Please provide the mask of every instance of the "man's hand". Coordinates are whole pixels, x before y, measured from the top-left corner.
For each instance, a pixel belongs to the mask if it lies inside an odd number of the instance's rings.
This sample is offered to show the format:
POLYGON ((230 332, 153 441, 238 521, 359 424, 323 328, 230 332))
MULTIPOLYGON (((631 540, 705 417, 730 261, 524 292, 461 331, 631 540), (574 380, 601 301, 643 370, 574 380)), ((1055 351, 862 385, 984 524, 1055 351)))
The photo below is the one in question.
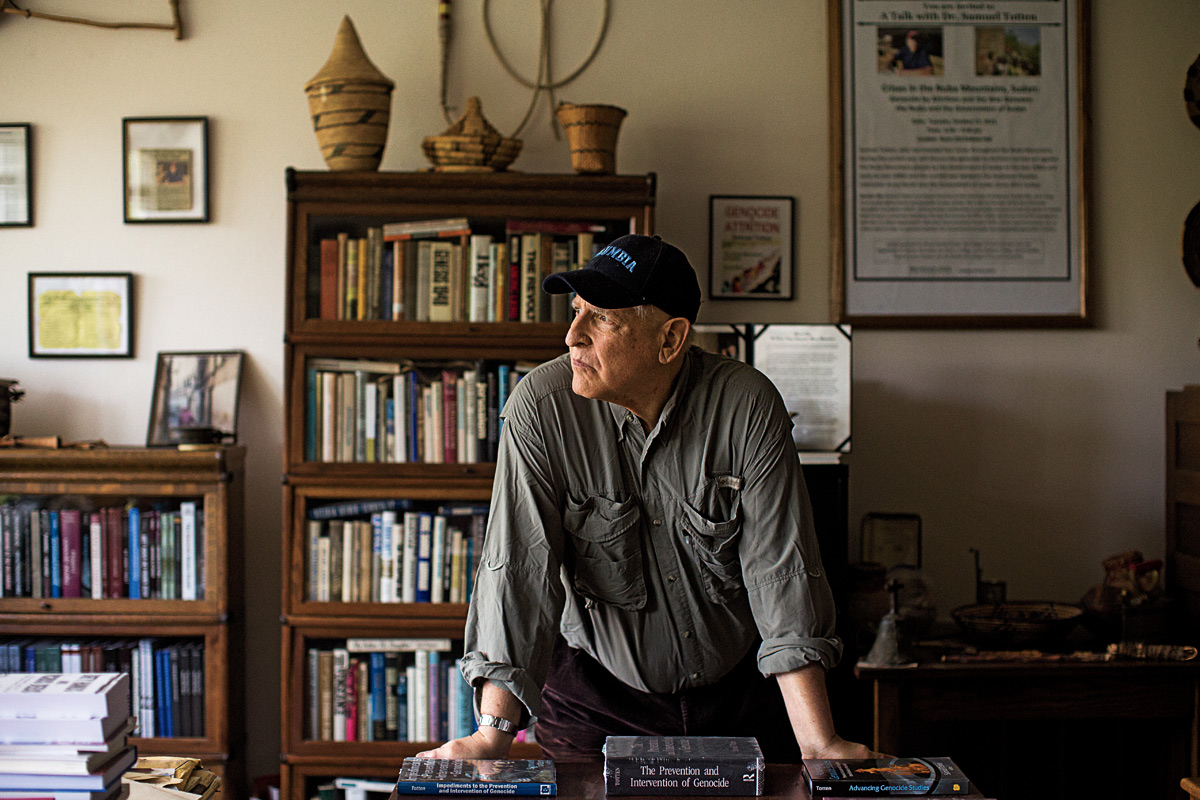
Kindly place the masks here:
POLYGON ((507 756, 514 737, 494 728, 481 728, 468 736, 446 742, 437 748, 418 753, 416 757, 447 759, 503 759, 507 756))
POLYGON ((803 758, 822 758, 855 759, 875 758, 882 757, 882 754, 871 751, 866 745, 845 740, 835 735, 830 741, 816 751, 803 753, 803 758))

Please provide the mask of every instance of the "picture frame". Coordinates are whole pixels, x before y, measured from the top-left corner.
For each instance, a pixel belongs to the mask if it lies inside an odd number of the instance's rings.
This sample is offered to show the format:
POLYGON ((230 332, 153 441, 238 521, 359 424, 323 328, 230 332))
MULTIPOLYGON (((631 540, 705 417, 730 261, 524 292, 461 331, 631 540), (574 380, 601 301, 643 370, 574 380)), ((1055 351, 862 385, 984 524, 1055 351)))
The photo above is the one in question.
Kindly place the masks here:
POLYGON ((789 300, 793 297, 794 247, 794 198, 786 196, 711 195, 709 199, 709 298, 715 300, 733 299, 756 300, 789 300))
POLYGON ((124 222, 129 223, 205 223, 210 221, 209 182, 208 117, 131 117, 122 119, 124 222))
POLYGON ((32 126, 27 123, 0 123, 0 227, 33 227, 32 126))
POLYGON ((882 564, 889 569, 900 565, 922 568, 922 520, 920 515, 911 513, 871 512, 864 515, 861 522, 862 561, 882 564))
POLYGON ((213 446, 236 443, 240 388, 244 354, 242 350, 208 352, 196 351, 158 352, 147 437, 148 447, 213 446))
POLYGON ((29 358, 132 358, 134 354, 133 337, 133 277, 131 273, 105 272, 96 273, 74 272, 33 272, 28 274, 28 336, 29 358))
POLYGON ((831 302, 834 319, 860 327, 989 328, 1083 327, 1091 324, 1087 251, 1089 219, 1087 39, 1088 0, 1036 4, 1012 17, 971 15, 956 6, 929 7, 913 0, 828 0, 831 81, 831 302))

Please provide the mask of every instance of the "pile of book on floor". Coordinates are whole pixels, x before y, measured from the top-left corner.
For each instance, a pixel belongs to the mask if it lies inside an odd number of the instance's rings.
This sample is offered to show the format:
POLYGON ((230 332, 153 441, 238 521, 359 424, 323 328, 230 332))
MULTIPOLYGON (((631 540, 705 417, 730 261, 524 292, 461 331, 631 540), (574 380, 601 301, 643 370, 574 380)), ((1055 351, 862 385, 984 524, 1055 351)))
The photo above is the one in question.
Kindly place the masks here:
POLYGON ((604 746, 604 772, 606 793, 612 795, 726 795, 757 796, 764 794, 765 762, 757 741, 752 737, 690 736, 608 736, 604 746))
POLYGON ((219 776, 203 767, 200 759, 188 757, 150 756, 139 758, 134 766, 122 778, 128 789, 128 800, 207 800, 219 790, 221 783, 219 776))
POLYGON ((863 759, 804 759, 802 766, 808 790, 814 798, 858 797, 869 796, 882 797, 924 795, 965 795, 971 793, 970 783, 964 773, 949 757, 900 758, 888 757, 863 759))
POLYGON ((35 798, 39 800, 109 800, 122 794, 121 775, 136 762, 136 749, 127 741, 135 723, 131 716, 129 675, 122 673, 0 673, 0 800, 35 798))

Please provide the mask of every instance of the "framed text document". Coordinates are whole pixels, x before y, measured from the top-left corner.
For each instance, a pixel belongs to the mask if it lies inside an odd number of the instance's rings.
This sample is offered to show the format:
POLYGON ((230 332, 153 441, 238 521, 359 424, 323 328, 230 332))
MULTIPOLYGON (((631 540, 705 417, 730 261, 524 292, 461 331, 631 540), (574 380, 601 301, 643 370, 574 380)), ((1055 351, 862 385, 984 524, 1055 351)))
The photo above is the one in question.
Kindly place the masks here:
POLYGON ((833 148, 834 239, 833 311, 840 321, 883 327, 1042 327, 1087 324, 1086 222, 1085 0, 830 0, 833 148))

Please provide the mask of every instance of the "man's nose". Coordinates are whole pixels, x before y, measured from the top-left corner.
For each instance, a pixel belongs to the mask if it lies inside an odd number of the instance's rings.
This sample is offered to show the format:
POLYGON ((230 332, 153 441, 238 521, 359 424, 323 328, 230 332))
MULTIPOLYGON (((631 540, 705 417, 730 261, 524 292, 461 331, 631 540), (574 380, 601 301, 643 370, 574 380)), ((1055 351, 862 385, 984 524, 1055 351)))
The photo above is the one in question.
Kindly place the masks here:
POLYGON ((583 331, 583 321, 586 315, 580 314, 573 317, 565 338, 565 342, 568 348, 583 345, 586 341, 586 337, 583 331))

